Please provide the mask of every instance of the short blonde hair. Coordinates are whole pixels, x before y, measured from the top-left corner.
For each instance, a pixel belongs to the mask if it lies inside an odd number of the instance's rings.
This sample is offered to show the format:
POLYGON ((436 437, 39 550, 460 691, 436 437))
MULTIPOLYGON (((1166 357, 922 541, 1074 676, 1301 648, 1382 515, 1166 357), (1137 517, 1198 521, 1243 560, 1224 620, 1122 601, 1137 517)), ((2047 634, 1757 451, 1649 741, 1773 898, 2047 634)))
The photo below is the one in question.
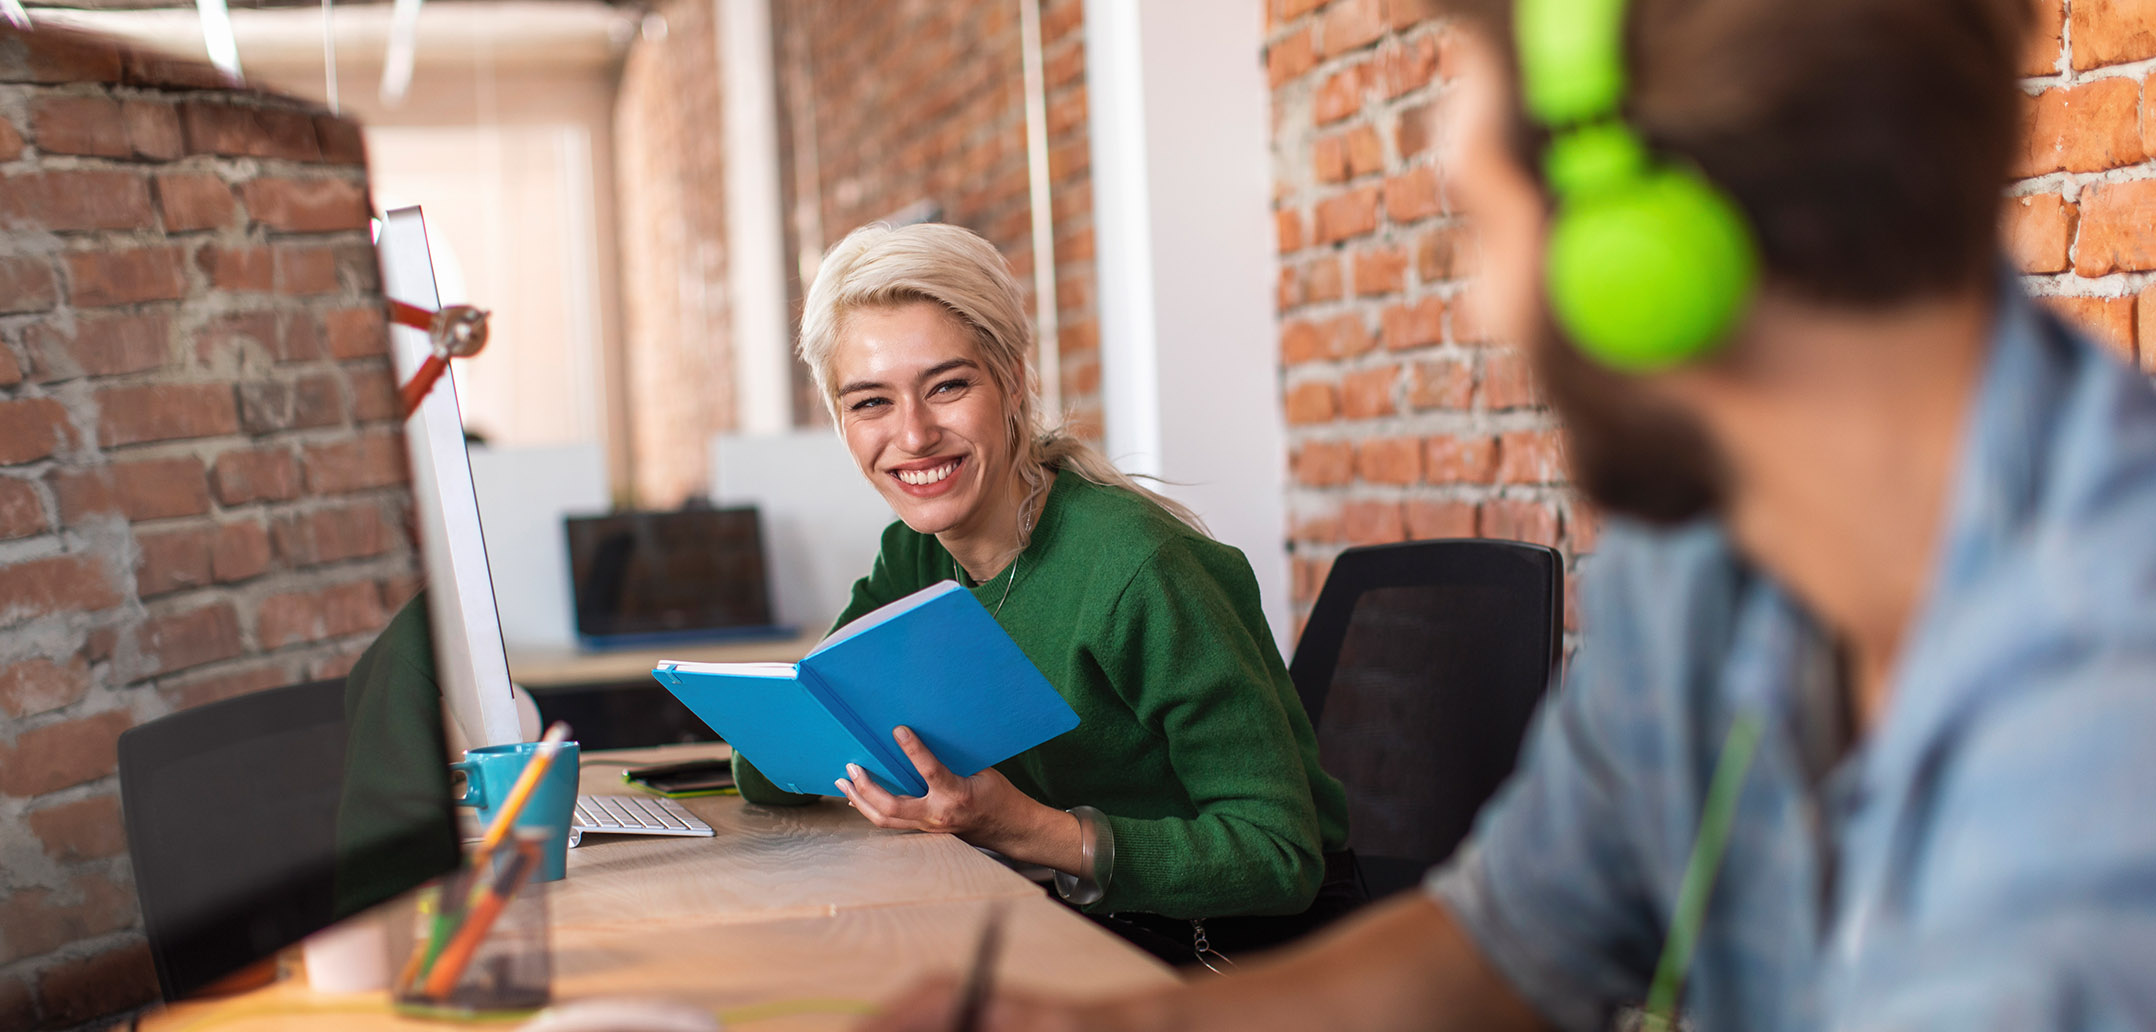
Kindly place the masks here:
MULTIPOLYGON (((1007 443, 1027 491, 1023 511, 1031 512, 1051 487, 1055 471, 1066 467, 1098 484, 1128 489, 1154 502, 1186 524, 1204 533, 1203 523, 1188 508, 1142 486, 1117 469, 1098 450, 1039 417, 1033 331, 1025 313, 1024 296, 1004 257, 986 240, 965 228, 941 223, 922 223, 899 227, 877 223, 854 230, 826 253, 806 297, 798 349, 835 423, 841 422, 832 367, 836 348, 852 312, 924 302, 938 304, 972 334, 986 371, 1006 397, 1007 443)), ((1021 528, 1021 543, 1030 538, 1029 528, 1021 528)))

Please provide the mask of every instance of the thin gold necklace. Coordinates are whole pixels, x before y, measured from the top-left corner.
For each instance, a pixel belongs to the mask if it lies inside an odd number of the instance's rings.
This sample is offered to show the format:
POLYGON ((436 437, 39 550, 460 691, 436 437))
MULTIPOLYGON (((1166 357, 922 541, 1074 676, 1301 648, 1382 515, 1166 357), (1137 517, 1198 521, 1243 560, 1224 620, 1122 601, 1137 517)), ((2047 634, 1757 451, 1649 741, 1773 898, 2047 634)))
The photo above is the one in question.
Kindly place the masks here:
MULTIPOLYGON (((991 615, 1000 617, 1000 612, 1007 601, 1017 576, 1019 561, 1024 553, 1022 548, 1019 553, 1013 556, 1008 568, 1009 575, 1005 589, 991 615)), ((1023 532, 1030 533, 1034 522, 1030 513, 1021 513, 1023 532)), ((955 557, 952 557, 954 576, 960 572, 961 568, 955 557)))

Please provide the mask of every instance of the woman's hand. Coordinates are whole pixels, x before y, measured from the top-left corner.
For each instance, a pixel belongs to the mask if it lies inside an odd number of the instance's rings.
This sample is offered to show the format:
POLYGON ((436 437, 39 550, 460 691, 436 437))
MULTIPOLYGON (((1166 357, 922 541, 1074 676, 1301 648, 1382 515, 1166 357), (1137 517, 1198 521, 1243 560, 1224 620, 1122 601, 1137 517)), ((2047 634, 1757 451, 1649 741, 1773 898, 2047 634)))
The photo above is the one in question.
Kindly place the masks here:
POLYGON ((989 848, 1013 859, 1075 874, 1080 862, 1077 818, 1034 801, 991 766, 969 777, 959 777, 945 767, 908 727, 894 728, 893 738, 913 763, 929 790, 923 797, 897 796, 885 790, 857 765, 848 765, 849 777, 834 782, 855 809, 879 827, 952 834, 973 845, 989 848))

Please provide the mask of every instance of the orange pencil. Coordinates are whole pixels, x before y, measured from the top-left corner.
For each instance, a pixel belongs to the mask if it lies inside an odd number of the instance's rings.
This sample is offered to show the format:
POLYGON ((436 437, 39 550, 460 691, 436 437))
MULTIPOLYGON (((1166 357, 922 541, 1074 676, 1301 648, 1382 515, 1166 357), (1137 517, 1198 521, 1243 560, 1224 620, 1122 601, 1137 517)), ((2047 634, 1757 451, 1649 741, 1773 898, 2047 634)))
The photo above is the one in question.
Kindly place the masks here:
POLYGON ((568 724, 558 721, 549 727, 495 815, 473 857, 473 866, 479 867, 508 835, 521 811, 546 775, 569 732, 568 724))
POLYGON ((538 863, 539 843, 519 841, 514 854, 484 893, 468 910, 465 921, 442 951, 426 978, 423 990, 425 996, 438 1000, 445 998, 465 969, 495 922, 538 863))

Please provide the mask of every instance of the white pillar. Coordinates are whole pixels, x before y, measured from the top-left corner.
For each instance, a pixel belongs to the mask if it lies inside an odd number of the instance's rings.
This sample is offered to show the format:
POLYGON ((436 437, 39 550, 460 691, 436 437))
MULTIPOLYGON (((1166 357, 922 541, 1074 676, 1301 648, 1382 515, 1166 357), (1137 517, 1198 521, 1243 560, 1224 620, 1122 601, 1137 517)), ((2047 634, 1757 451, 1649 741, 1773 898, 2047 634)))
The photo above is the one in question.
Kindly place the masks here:
POLYGON ((792 427, 791 344, 785 284, 773 47, 768 0, 714 0, 724 126, 727 269, 738 431, 755 434, 780 433, 792 427))
POLYGON ((1085 13, 1106 443, 1111 456, 1127 470, 1178 481, 1162 490, 1199 511, 1219 539, 1243 550, 1254 568, 1269 622, 1284 654, 1290 650, 1289 571, 1285 547, 1285 435, 1278 387, 1275 242, 1272 235, 1269 88, 1263 69, 1263 7, 1248 0, 1086 0, 1085 13))

